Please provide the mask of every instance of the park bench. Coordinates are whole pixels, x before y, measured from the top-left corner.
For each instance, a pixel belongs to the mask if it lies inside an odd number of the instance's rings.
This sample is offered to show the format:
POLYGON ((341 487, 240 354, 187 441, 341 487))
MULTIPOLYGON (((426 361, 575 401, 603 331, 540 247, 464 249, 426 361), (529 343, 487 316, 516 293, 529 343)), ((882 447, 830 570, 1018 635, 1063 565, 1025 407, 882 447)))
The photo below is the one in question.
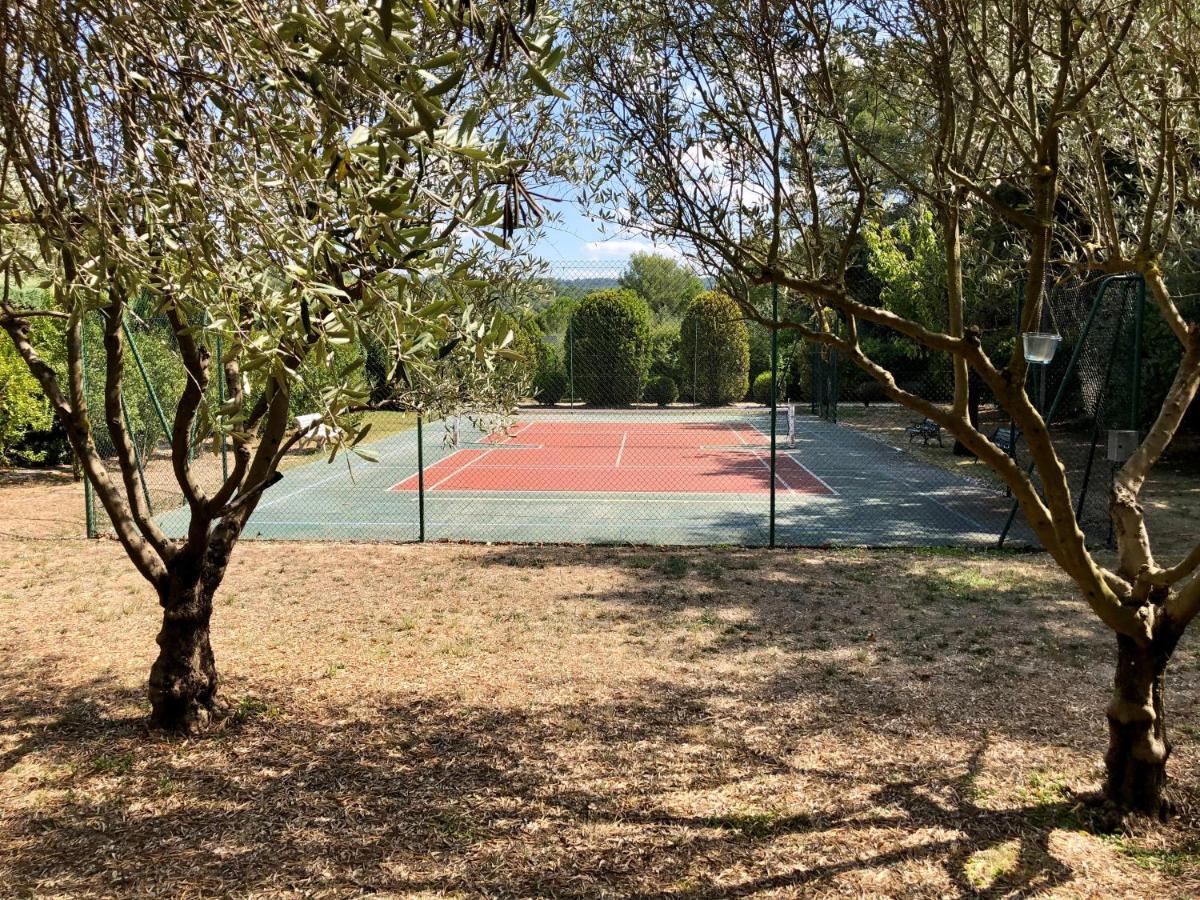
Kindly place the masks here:
POLYGON ((1021 431, 1013 426, 998 426, 990 435, 991 442, 1009 455, 1015 455, 1016 446, 1021 437, 1021 431))
POLYGON ((943 446, 940 425, 930 419, 926 418, 921 422, 912 424, 905 429, 910 444, 918 437, 922 439, 924 445, 928 445, 931 440, 936 440, 939 446, 943 446))

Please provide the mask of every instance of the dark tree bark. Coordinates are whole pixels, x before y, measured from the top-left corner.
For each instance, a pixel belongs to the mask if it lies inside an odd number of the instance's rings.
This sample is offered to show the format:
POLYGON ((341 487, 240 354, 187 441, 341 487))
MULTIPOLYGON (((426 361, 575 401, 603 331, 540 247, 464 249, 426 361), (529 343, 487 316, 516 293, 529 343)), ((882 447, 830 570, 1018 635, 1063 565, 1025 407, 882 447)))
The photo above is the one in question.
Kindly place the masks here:
POLYGON ((163 623, 156 639, 160 649, 149 676, 149 697, 152 709, 151 718, 154 725, 168 730, 189 733, 199 732, 223 715, 224 707, 218 697, 218 678, 214 656, 210 642, 210 622, 215 586, 210 587, 197 578, 182 577, 172 572, 169 585, 160 601, 163 608, 163 623))
POLYGON ((1105 757, 1106 771, 1104 797, 1120 811, 1140 813, 1166 820, 1172 810, 1165 792, 1167 763, 1172 747, 1167 736, 1165 714, 1165 670, 1177 638, 1157 639, 1149 645, 1143 645, 1126 636, 1117 635, 1118 657, 1112 699, 1107 709, 1109 725, 1109 746, 1105 757))
POLYGON ((149 687, 152 723, 164 729, 186 733, 202 732, 208 725, 224 717, 228 708, 218 695, 218 676, 210 639, 210 625, 214 596, 223 579, 230 556, 250 507, 238 515, 225 518, 205 536, 205 550, 199 562, 190 553, 173 559, 166 588, 161 592, 160 601, 163 608, 163 623, 157 638, 160 652, 150 672, 149 687))

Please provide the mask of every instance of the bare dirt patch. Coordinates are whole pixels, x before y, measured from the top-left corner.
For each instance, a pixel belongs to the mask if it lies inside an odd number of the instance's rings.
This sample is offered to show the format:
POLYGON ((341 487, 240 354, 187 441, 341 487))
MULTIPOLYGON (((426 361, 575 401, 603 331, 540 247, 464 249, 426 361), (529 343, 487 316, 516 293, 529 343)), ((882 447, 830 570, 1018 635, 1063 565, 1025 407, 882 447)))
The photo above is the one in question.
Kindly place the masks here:
MULTIPOLYGON (((1195 812, 1200 794, 1200 658, 1187 640, 1174 666, 1170 692, 1177 749, 1170 766, 1184 813, 1170 825, 1119 838, 1091 834, 1076 794, 1098 785, 1112 647, 1060 575, 1039 556, 991 557, 903 552, 797 552, 425 545, 246 544, 239 548, 217 605, 213 640, 235 716, 213 734, 183 742, 145 730, 144 680, 155 650, 156 603, 113 543, 5 538, 0 541, 0 876, 6 893, 25 896, 625 896, 1196 896, 1200 891, 1195 812)), ((0 510, 21 512, 33 487, 0 487, 0 510)))

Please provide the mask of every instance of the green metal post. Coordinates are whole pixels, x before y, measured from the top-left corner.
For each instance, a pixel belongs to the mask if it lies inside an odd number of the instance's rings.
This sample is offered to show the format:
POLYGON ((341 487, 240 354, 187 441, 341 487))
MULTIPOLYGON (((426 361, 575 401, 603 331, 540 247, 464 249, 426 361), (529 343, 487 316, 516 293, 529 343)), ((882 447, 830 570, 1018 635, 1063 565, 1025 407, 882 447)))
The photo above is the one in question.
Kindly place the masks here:
POLYGON ((771 393, 770 424, 770 486, 769 499, 770 509, 769 532, 769 548, 776 547, 776 507, 777 423, 777 377, 778 355, 778 330, 775 326, 779 319, 778 298, 778 285, 772 283, 772 318, 773 326, 771 330, 771 370, 770 389, 771 393))
MULTIPOLYGON (((223 342, 221 336, 217 334, 215 343, 218 368, 218 396, 219 404, 223 407, 226 401, 226 389, 223 365, 223 342)), ((217 436, 220 441, 220 451, 222 467, 223 480, 227 480, 229 476, 227 448, 227 441, 224 433, 217 436)))
POLYGON ((147 389, 149 397, 165 437, 170 439, 172 435, 172 429, 168 426, 166 418, 153 385, 150 380, 136 343, 131 331, 128 326, 127 322, 123 321, 122 326, 126 339, 133 353, 134 358, 147 389))
POLYGON ((418 414, 416 425, 418 446, 417 450, 418 472, 418 501, 419 523, 419 541, 424 542, 426 533, 425 524, 425 489, 423 455, 423 417, 418 414))
POLYGON ((569 385, 570 401, 573 406, 576 400, 574 377, 574 345, 573 322, 568 324, 567 340, 568 342, 568 353, 569 385))
MULTIPOLYGON (((83 474, 84 484, 85 510, 85 527, 86 535, 89 539, 97 537, 94 506, 94 494, 91 482, 85 470, 83 474)), ((86 314, 83 314, 80 326, 80 364, 82 372, 82 386, 85 397, 87 390, 87 370, 85 326, 86 322, 86 314)), ((79 463, 82 469, 82 462, 79 463)))
POLYGON ((1140 430, 1140 398, 1142 371, 1142 341, 1146 291, 1145 277, 1138 275, 1138 289, 1136 301, 1134 347, 1134 353, 1129 430, 1140 430))
MULTIPOLYGON (((1040 410, 1047 429, 1064 398, 1068 388, 1069 379, 1075 368, 1109 285, 1115 281, 1127 280, 1132 276, 1124 275, 1107 276, 1101 283, 1095 300, 1083 327, 1077 338, 1072 354, 1048 410, 1044 409, 1040 410)), ((1014 500, 1009 515, 998 539, 998 547, 1002 548, 1019 509, 1019 503, 1014 500)), ((1027 467, 1027 472, 1032 472, 1034 463, 1031 461, 1027 467)), ((1017 338, 1019 342, 1023 338, 1019 332, 1017 338)))
POLYGON ((153 516, 153 509, 145 473, 145 469, 134 431, 123 396, 121 400, 121 411, 124 422, 133 450, 140 483, 148 512, 153 516))

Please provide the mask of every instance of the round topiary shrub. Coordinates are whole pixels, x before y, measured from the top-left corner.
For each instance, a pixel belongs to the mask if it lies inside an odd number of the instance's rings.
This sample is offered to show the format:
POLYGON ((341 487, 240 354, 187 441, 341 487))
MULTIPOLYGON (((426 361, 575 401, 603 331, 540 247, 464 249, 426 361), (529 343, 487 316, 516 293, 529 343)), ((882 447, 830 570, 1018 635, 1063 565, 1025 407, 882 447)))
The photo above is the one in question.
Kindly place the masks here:
POLYGON ((558 402, 566 395, 569 384, 561 352, 556 347, 539 342, 534 353, 533 398, 541 405, 553 405, 558 402))
POLYGON ((675 382, 671 377, 664 375, 651 377, 646 387, 644 397, 646 401, 656 403, 659 407, 664 407, 678 400, 678 389, 675 382))
POLYGON ((681 375, 685 391, 691 394, 694 401, 706 405, 723 405, 743 398, 747 392, 749 368, 749 334, 739 308, 732 298, 722 292, 708 291, 691 299, 680 326, 680 357, 681 375))
MULTIPOLYGON (((758 403, 769 406, 771 401, 770 395, 771 387, 771 373, 767 371, 759 374, 754 380, 751 392, 752 399, 758 403)), ((783 402, 785 384, 781 379, 777 379, 776 390, 777 402, 783 402)))
POLYGON ((588 404, 595 406, 627 406, 641 397, 650 367, 650 345, 651 313, 645 301, 629 290, 606 289, 594 292, 583 299, 573 312, 568 337, 568 354, 573 354, 573 370, 575 393, 588 404))
POLYGON ((560 370, 551 370, 535 373, 533 387, 533 398, 540 404, 548 406, 556 404, 565 396, 568 386, 568 382, 566 374, 560 370))

